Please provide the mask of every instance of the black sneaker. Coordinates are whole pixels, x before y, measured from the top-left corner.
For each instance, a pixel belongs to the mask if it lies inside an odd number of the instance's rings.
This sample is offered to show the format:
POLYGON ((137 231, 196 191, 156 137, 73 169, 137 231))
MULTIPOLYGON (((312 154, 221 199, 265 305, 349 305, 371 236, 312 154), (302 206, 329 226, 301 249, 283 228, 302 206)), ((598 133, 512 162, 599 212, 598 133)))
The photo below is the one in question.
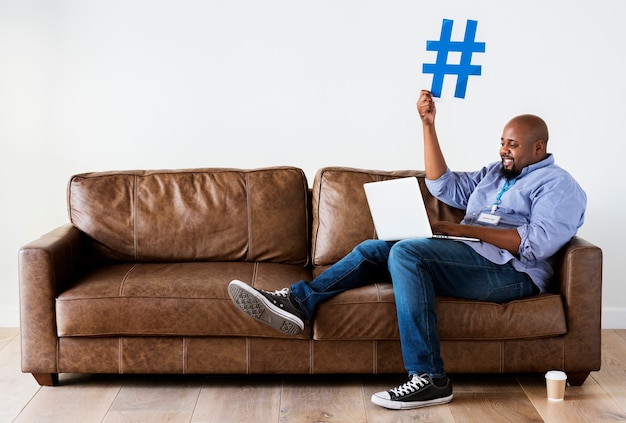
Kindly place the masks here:
POLYGON ((427 374, 421 375, 413 375, 409 381, 399 386, 388 391, 378 392, 372 395, 371 400, 374 404, 391 409, 409 409, 448 403, 453 399, 451 381, 446 377, 445 385, 440 387, 434 384, 432 378, 427 374))
POLYGON ((304 321, 305 317, 301 310, 291 302, 288 288, 273 292, 269 292, 256 289, 239 280, 232 280, 228 287, 228 292, 232 300, 242 311, 258 321, 266 324, 288 335, 298 335, 304 328, 304 321))

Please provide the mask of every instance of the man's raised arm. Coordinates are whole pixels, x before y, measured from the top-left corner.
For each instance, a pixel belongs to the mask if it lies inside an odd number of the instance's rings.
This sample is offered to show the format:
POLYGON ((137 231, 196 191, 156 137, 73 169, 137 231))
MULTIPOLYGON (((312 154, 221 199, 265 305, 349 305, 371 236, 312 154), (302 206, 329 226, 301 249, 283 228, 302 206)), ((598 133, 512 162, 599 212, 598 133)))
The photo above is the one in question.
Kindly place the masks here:
POLYGON ((431 93, 427 90, 422 90, 419 98, 417 102, 417 110, 422 122, 424 142, 424 156, 426 177, 431 180, 437 179, 445 173, 447 166, 442 152, 440 148, 435 126, 436 107, 433 101, 431 93))

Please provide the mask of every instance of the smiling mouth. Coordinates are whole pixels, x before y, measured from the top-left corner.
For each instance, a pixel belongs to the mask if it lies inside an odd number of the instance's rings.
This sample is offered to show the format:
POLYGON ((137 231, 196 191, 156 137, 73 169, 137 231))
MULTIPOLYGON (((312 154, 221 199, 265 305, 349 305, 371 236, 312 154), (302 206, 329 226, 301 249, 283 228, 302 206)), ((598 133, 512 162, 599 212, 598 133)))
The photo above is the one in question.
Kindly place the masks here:
POLYGON ((513 158, 503 157, 502 160, 503 167, 508 168, 513 166, 514 162, 513 158))

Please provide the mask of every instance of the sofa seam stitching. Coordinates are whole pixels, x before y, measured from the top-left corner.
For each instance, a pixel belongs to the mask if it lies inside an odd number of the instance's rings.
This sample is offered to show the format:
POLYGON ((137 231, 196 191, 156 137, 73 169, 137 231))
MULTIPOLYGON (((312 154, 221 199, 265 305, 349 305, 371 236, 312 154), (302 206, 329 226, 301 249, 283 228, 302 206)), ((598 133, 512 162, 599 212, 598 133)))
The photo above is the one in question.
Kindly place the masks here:
POLYGON ((133 228, 134 254, 135 260, 138 260, 138 231, 137 224, 138 202, 138 175, 134 175, 133 199, 133 228))
POLYGON ((118 337, 118 366, 119 372, 120 374, 124 374, 123 363, 123 337, 118 337))
POLYGON ((373 340, 373 368, 372 370, 374 374, 377 374, 378 373, 377 362, 378 344, 378 340, 374 339, 376 340, 373 340))
POLYGON ((188 366, 187 359, 187 337, 183 335, 182 340, 182 368, 183 374, 187 374, 188 373, 187 364, 188 366))
POLYGON ((127 280, 130 275, 139 265, 138 263, 134 263, 132 267, 125 273, 122 279, 120 286, 119 293, 118 292, 119 297, 124 297, 124 287, 127 280))
POLYGON ((250 338, 246 336, 246 374, 250 374, 250 338))
POLYGON ((248 232, 247 230, 248 240, 248 246, 246 254, 246 261, 251 261, 252 239, 252 216, 251 209, 250 192, 250 188, 249 173, 244 173, 244 177, 246 197, 247 218, 248 232))
POLYGON ((310 348, 310 374, 314 374, 315 368, 314 370, 315 354, 315 345, 313 339, 311 339, 309 340, 310 348))

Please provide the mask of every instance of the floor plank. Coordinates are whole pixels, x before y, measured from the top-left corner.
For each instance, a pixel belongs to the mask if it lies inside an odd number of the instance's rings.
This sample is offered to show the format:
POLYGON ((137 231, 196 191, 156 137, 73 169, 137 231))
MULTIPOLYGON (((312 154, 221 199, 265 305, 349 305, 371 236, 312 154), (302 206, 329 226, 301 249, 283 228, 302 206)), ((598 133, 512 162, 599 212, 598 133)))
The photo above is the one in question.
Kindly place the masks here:
POLYGON ((187 423, 191 421, 202 387, 203 378, 192 375, 158 376, 151 375, 149 376, 134 376, 125 382, 112 404, 103 422, 107 423, 128 422, 144 422, 161 421, 187 423))
POLYGON ((282 377, 273 375, 261 376, 217 376, 207 377, 198 399, 195 411, 191 423, 232 423, 255 422, 279 422, 281 392, 282 388, 282 377))
POLYGON ((502 374, 470 374, 466 375, 452 375, 455 393, 454 401, 449 405, 455 422, 543 422, 542 418, 524 392, 514 375, 502 374))
POLYGON ((17 331, 2 329, 0 333, 1 344, 0 351, 0 396, 0 422, 11 422, 38 392, 40 388, 33 377, 31 375, 22 373, 20 369, 21 358, 20 339, 17 331))
POLYGON ((582 386, 567 386, 564 400, 555 402, 547 399, 545 380, 542 375, 522 375, 518 377, 526 394, 545 422, 551 423, 558 422, 568 423, 573 422, 586 422, 623 421, 626 417, 618 406, 593 378, 588 378, 582 386))
POLYGON ((297 377, 288 377, 283 385, 283 389, 280 407, 280 422, 289 423, 320 422, 343 422, 347 423, 367 421, 364 403, 361 393, 361 380, 353 376, 316 376, 307 378, 297 377))
POLYGON ((460 392, 449 406, 455 422, 543 422, 541 417, 530 401, 526 397, 510 392, 460 392))
POLYGON ((121 379, 117 376, 62 375, 61 386, 41 387, 25 409, 19 414, 13 423, 30 423, 34 422, 57 423, 71 423, 100 422, 104 419, 111 405, 121 388, 121 379))
POLYGON ((599 372, 594 372, 591 376, 619 406, 624 414, 626 413, 626 331, 605 330, 602 335, 602 364, 599 372), (620 336, 621 332, 625 336, 620 336))
POLYGON ((15 338, 19 335, 19 329, 17 328, 0 328, 0 351, 7 345, 15 338))

